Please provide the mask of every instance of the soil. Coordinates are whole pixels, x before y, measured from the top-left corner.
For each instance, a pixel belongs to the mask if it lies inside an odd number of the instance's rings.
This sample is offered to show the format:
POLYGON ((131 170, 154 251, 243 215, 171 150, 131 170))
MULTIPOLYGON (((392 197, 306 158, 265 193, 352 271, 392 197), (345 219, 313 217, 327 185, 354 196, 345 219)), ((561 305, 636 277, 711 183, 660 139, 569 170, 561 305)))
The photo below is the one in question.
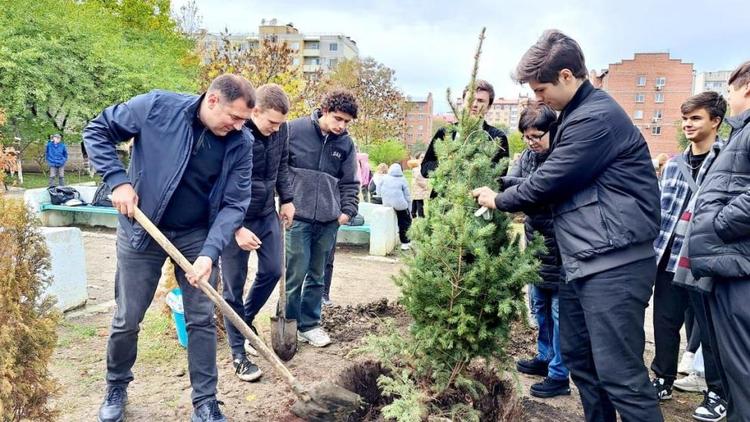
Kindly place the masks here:
MULTIPOLYGON (((397 255, 388 258, 370 257, 364 248, 337 248, 331 297, 335 305, 323 309, 323 324, 335 342, 322 350, 301 343, 298 353, 289 363, 289 369, 306 386, 322 381, 337 381, 357 367, 364 386, 360 386, 360 394, 366 397, 380 396, 372 384, 381 370, 365 357, 351 357, 350 352, 360 344, 364 335, 378 332, 385 318, 393 318, 402 330, 409 324, 409 317, 395 303, 399 290, 392 280, 402 267, 397 255)), ((60 421, 94 420, 105 390, 106 344, 113 307, 113 283, 116 261, 113 232, 105 230, 87 231, 84 236, 90 299, 85 308, 68 313, 58 332, 60 338, 49 369, 61 385, 59 396, 53 397, 53 406, 60 411, 60 421)), ((163 304, 155 300, 144 321, 140 335, 138 360, 133 369, 135 377, 129 388, 128 421, 188 421, 192 410, 186 353, 177 343, 172 323, 162 312, 163 304)), ((265 374, 257 383, 240 382, 235 376, 226 339, 219 335, 217 359, 219 375, 218 398, 226 404, 221 408, 230 421, 272 421, 295 422, 300 421, 288 411, 295 397, 267 363, 258 358, 256 362, 265 374)), ((491 392, 487 402, 489 408, 509 401, 508 395, 522 397, 518 403, 524 412, 522 419, 504 419, 535 421, 581 421, 583 415, 577 391, 573 385, 571 395, 544 400, 528 397, 528 389, 538 378, 507 371, 501 377, 491 374, 485 380, 491 392)), ((510 358, 530 357, 535 351, 535 329, 519 322, 513 329, 512 339, 506 349, 510 358)), ((662 405, 666 421, 689 421, 694 407, 701 399, 700 395, 676 393, 674 399, 662 405)), ((261 336, 270 340, 268 318, 274 309, 277 297, 273 295, 257 320, 261 336)), ((650 363, 653 353, 653 344, 648 342, 645 358, 650 363)), ((256 263, 253 255, 250 264, 250 280, 254 274, 256 263)), ((379 420, 374 413, 354 420, 379 420)), ((648 329, 647 338, 654 339, 648 329)), ((650 312, 646 320, 651 324, 650 312)))

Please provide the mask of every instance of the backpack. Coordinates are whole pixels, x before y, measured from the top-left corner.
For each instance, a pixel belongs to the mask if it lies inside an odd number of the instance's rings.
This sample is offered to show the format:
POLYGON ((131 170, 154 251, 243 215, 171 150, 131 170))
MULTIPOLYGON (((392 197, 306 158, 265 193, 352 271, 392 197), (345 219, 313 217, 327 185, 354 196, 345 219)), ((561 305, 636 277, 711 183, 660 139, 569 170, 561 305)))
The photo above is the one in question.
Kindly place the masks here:
POLYGON ((65 205, 68 201, 75 200, 80 201, 80 204, 83 204, 80 194, 77 190, 72 187, 68 186, 56 186, 52 187, 49 187, 48 190, 50 197, 50 202, 54 205, 65 205))
POLYGON ((92 206, 109 207, 113 207, 113 204, 111 200, 112 196, 111 190, 106 183, 102 183, 97 189, 94 195, 93 200, 91 204, 92 206))

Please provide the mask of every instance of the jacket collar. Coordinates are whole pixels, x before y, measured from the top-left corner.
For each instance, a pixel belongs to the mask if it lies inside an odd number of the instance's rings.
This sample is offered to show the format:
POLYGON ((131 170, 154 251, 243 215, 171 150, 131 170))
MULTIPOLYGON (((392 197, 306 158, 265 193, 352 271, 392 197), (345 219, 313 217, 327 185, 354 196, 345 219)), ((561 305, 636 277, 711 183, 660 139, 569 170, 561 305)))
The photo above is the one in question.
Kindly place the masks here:
POLYGON ((739 115, 727 118, 726 121, 732 128, 732 129, 737 130, 741 129, 750 122, 750 108, 739 115))
POLYGON ((582 103, 595 89, 589 80, 585 80, 582 84, 578 89, 571 100, 564 108, 560 114, 558 121, 561 122, 563 118, 581 105, 582 103))

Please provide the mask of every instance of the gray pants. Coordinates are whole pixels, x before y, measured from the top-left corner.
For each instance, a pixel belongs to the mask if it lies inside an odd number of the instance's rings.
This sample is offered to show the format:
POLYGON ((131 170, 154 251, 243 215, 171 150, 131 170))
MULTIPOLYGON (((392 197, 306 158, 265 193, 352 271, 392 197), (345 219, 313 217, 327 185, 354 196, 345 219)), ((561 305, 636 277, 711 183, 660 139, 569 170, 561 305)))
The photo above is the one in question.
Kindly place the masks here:
MULTIPOLYGON (((140 251, 134 249, 122 231, 118 229, 117 242, 117 268, 115 278, 115 297, 117 308, 114 314, 108 343, 106 380, 109 385, 126 385, 133 380, 132 368, 136 359, 139 326, 154 296, 161 273, 161 268, 168 255, 152 240, 146 250, 140 251)), ((214 305, 200 289, 192 287, 187 281, 184 272, 175 265, 175 275, 181 289, 189 341, 187 354, 190 379, 193 388, 192 401, 194 406, 198 406, 207 400, 215 398, 218 375, 216 363, 216 331, 214 323, 214 305)), ((207 236, 207 229, 193 229, 184 231, 164 231, 165 236, 192 262, 196 259, 207 236)), ((216 286, 216 267, 209 280, 212 286, 216 286)))
POLYGON ((49 177, 49 186, 55 186, 54 181, 55 177, 59 179, 59 186, 64 186, 64 166, 50 166, 49 169, 50 170, 49 177))

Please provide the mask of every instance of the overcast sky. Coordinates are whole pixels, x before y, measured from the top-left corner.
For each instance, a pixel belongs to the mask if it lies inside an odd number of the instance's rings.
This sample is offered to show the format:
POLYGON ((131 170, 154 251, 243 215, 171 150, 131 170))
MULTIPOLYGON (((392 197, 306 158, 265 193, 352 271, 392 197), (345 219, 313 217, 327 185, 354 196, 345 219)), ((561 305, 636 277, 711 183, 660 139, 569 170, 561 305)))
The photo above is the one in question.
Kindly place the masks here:
MULTIPOLYGON (((437 112, 448 111, 444 90, 449 87, 458 93, 468 81, 478 34, 483 26, 488 27, 478 75, 494 84, 497 97, 514 97, 528 88, 515 85, 509 76, 522 55, 545 29, 557 28, 574 37, 583 48, 589 68, 604 69, 608 64, 632 57, 634 52, 670 52, 673 57, 695 64, 695 71, 730 70, 750 57, 750 0, 728 0, 715 2, 623 0, 617 1, 556 1, 544 0, 522 1, 487 0, 453 1, 376 0, 364 1, 325 0, 321 1, 273 0, 260 1, 197 0, 204 27, 211 32, 220 32, 226 27, 233 33, 257 32, 261 19, 276 18, 281 25, 290 22, 302 32, 342 32, 357 41, 361 57, 370 56, 396 70, 397 84, 406 95, 423 96, 432 91, 437 112)), ((187 0, 172 0, 173 8, 179 8, 187 0)))

